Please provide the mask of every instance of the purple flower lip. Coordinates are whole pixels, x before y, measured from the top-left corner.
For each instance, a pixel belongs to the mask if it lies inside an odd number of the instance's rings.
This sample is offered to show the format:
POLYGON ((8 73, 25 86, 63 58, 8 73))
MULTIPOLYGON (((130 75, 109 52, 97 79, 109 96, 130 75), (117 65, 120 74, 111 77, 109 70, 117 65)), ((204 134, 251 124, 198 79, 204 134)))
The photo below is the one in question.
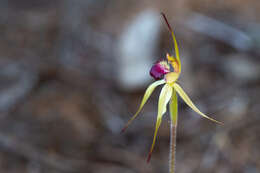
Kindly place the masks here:
POLYGON ((167 62, 165 61, 160 61, 158 62, 152 66, 151 70, 150 71, 150 75, 156 80, 162 79, 164 76, 166 74, 170 72, 170 68, 167 62))

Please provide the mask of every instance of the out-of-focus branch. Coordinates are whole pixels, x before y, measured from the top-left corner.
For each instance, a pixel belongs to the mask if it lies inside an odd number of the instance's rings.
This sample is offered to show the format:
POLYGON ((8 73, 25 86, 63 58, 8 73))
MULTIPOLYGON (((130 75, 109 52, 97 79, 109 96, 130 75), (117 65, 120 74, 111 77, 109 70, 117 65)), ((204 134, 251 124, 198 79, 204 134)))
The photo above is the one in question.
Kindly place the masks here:
POLYGON ((240 51, 248 51, 252 49, 253 43, 252 39, 244 32, 236 28, 217 20, 201 14, 197 13, 192 13, 191 17, 187 20, 186 19, 185 25, 189 28, 197 32, 204 34, 217 40, 223 41, 224 42, 234 48, 240 51))
POLYGON ((28 144, 9 136, 0 133, 0 149, 4 150, 3 149, 21 156, 25 158, 34 162, 38 162, 54 168, 61 171, 66 172, 76 172, 76 171, 85 167, 87 168, 87 165, 90 165, 85 161, 76 160, 68 159, 56 155, 54 156, 42 151, 40 151, 36 148, 28 144))

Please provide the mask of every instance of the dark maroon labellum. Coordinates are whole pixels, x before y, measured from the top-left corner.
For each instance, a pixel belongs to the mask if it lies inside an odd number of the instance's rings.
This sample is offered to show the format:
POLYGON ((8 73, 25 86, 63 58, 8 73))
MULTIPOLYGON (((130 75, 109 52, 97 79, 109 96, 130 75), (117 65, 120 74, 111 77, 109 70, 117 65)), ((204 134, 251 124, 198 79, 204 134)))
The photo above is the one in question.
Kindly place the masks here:
POLYGON ((150 75, 156 80, 162 79, 164 76, 166 74, 170 72, 170 69, 168 63, 165 61, 160 61, 153 65, 150 71, 150 75))

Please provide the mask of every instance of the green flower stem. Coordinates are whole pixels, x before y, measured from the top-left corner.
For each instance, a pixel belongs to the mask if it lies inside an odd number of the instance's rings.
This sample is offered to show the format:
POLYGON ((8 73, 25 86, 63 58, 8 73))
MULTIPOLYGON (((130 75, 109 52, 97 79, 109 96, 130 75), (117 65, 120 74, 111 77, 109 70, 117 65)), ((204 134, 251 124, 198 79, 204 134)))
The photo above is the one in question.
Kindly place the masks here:
POLYGON ((175 171, 175 162, 176 144, 177 129, 178 115, 178 100, 175 89, 173 92, 171 101, 169 105, 170 111, 171 122, 170 133, 170 143, 169 160, 169 173, 174 173, 175 171))
POLYGON ((169 173, 175 173, 175 158, 176 148, 176 144, 177 128, 177 121, 175 121, 175 123, 171 120, 170 136, 170 145, 169 160, 169 173))

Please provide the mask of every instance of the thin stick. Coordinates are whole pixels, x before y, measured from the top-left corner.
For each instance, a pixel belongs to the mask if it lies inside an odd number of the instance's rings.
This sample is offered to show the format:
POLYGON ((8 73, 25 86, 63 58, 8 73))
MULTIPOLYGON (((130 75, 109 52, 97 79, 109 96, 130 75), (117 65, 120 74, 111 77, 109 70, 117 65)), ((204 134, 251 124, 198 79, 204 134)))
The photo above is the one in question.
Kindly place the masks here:
POLYGON ((171 120, 170 136, 170 145, 169 160, 169 173, 175 173, 175 158, 176 148, 176 144, 177 128, 177 120, 175 123, 171 120))

